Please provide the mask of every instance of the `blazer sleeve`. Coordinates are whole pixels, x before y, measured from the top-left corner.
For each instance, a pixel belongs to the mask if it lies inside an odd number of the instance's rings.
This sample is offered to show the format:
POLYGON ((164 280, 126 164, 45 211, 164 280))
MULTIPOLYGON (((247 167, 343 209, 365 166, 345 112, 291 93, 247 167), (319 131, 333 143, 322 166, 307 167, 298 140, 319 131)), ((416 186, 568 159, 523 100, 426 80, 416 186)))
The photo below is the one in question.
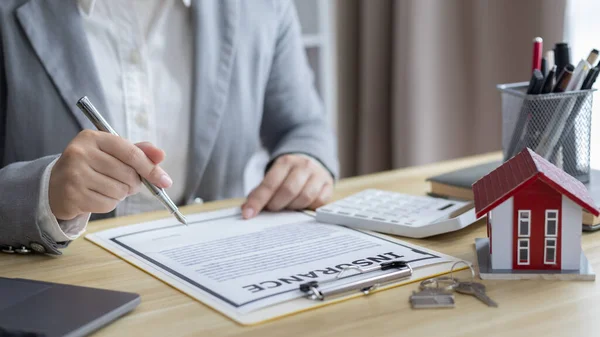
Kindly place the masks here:
MULTIPOLYGON (((68 242, 56 243, 45 233, 40 230, 39 221, 36 212, 39 200, 40 184, 45 168, 58 156, 49 156, 32 161, 14 163, 0 168, 0 248, 7 251, 9 247, 16 249, 24 247, 30 250, 51 254, 60 255, 59 249, 67 246, 68 242)), ((7 92, 3 52, 2 38, 0 38, 0 163, 4 161, 6 141, 6 102, 7 92)))
POLYGON ((278 3, 278 31, 271 68, 266 87, 264 109, 261 127, 261 139, 264 145, 270 152, 272 160, 285 153, 304 153, 318 160, 332 173, 334 177, 338 177, 338 169, 337 146, 334 133, 328 124, 326 114, 313 82, 313 74, 309 66, 302 41, 300 27, 296 11, 292 1, 284 0, 278 3))

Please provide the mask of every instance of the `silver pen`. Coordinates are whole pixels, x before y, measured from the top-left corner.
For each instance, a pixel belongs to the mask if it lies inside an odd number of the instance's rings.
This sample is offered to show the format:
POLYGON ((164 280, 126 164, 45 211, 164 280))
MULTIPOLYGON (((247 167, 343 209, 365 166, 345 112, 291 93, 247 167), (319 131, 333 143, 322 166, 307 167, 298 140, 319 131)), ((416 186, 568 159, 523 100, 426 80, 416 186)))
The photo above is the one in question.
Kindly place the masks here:
MULTIPOLYGON (((112 128, 86 96, 84 96, 78 100, 77 105, 86 116, 95 126, 98 130, 110 133, 114 135, 118 136, 117 132, 112 128)), ((141 181, 156 198, 171 212, 180 223, 187 225, 187 220, 180 212, 175 204, 166 193, 163 189, 156 186, 148 181, 144 178, 140 177, 141 181)))

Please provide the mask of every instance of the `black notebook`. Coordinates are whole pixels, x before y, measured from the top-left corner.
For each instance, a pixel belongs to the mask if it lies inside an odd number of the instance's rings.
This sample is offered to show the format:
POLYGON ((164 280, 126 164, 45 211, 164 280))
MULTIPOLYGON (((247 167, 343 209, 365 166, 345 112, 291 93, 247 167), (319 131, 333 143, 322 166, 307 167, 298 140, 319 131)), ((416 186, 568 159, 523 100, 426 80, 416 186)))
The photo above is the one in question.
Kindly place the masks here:
MULTIPOLYGON (((446 197, 467 200, 473 200, 472 184, 502 164, 502 161, 495 161, 486 163, 431 177, 426 180, 430 182, 430 190, 429 194, 438 197, 446 197)), ((600 208, 600 170, 591 170, 589 182, 585 184, 595 202, 596 207, 600 208)), ((600 229, 600 218, 596 217, 589 213, 584 212, 583 220, 584 230, 593 230, 600 229)))
POLYGON ((458 170, 432 177, 431 177, 426 180, 430 182, 431 188, 429 193, 435 196, 449 197, 467 200, 473 200, 473 193, 471 188, 472 184, 501 165, 503 161, 494 161, 492 162, 486 163, 458 170))

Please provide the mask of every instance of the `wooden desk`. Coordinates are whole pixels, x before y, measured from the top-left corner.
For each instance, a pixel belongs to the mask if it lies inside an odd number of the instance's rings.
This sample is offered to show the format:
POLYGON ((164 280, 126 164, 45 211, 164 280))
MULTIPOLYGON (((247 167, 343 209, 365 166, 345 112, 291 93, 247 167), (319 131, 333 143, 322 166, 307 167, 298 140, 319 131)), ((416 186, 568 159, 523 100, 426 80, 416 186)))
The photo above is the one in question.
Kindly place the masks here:
MULTIPOLYGON (((408 297, 417 285, 410 285, 315 310, 254 327, 243 327, 89 242, 80 238, 70 246, 62 257, 0 255, 0 275, 135 292, 142 295, 142 304, 131 314, 98 332, 97 336, 310 336, 475 336, 479 337, 500 336, 600 336, 600 282, 518 281, 500 281, 486 282, 490 295, 501 306, 496 309, 486 307, 474 298, 457 294, 457 308, 451 309, 414 311, 409 308, 408 297)), ((399 170, 343 180, 337 186, 335 198, 340 198, 366 188, 377 188, 415 194, 423 194, 427 187, 425 177, 500 158, 497 153, 437 164, 399 170)), ((474 238, 486 236, 484 224, 477 224, 461 231, 420 240, 406 240, 445 253, 472 261, 474 257, 474 238)), ((88 230, 92 232, 167 216, 165 211, 91 223, 88 230)), ((600 273, 600 233, 583 234, 583 247, 596 271, 600 273)), ((186 207, 183 213, 212 210, 241 204, 241 200, 229 200, 186 207)), ((468 273, 462 272, 460 276, 466 277, 468 273)))

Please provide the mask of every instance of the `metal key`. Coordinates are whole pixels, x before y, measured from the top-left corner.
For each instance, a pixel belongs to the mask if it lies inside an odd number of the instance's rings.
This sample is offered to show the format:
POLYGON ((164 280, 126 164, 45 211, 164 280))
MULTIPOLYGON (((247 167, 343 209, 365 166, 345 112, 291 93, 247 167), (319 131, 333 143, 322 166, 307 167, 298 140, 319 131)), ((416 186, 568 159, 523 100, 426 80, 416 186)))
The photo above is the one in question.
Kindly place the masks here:
POLYGON ((453 308, 455 305, 454 297, 452 293, 446 292, 440 289, 432 288, 428 288, 417 292, 413 292, 409 299, 413 309, 436 308, 453 308))
POLYGON ((459 282, 457 287, 454 290, 459 293, 475 296, 478 299, 487 305, 491 307, 498 307, 498 304, 494 301, 488 296, 486 294, 486 289, 484 285, 480 283, 474 282, 459 282))

